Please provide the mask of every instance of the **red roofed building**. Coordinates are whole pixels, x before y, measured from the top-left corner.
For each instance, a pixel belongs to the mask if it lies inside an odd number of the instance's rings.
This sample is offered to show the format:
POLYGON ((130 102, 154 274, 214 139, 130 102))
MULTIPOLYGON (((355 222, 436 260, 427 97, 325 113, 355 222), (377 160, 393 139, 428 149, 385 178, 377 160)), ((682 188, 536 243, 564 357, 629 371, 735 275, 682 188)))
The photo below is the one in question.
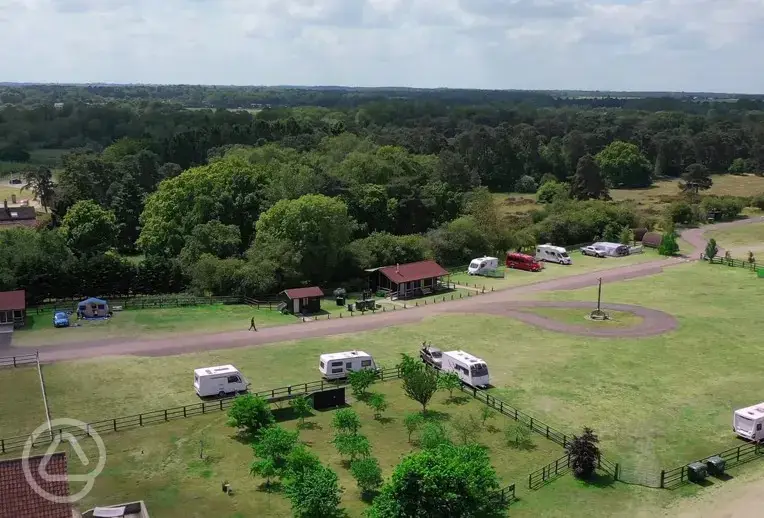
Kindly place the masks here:
MULTIPOLYGON (((71 503, 50 501, 37 493, 26 479, 21 459, 0 461, 0 518, 72 518, 73 510, 71 503)), ((69 495, 68 475, 66 454, 62 452, 51 454, 42 471, 51 476, 56 476, 56 480, 46 480, 40 476, 38 470, 45 456, 32 457, 28 459, 30 471, 40 489, 60 499, 67 499, 69 495)))
POLYGON ((296 288, 284 290, 281 294, 286 300, 286 309, 289 313, 296 314, 306 313, 305 314, 317 313, 321 311, 320 302, 324 295, 323 291, 318 287, 314 286, 312 287, 296 288))
POLYGON ((441 278, 448 275, 447 271, 434 261, 428 260, 417 262, 377 268, 377 284, 374 290, 389 291, 392 298, 408 298, 430 294, 443 288, 441 278))
POLYGON ((16 290, 18 291, 0 292, 0 326, 12 324, 15 327, 23 327, 25 323, 25 311, 26 307, 25 294, 25 290, 16 290))

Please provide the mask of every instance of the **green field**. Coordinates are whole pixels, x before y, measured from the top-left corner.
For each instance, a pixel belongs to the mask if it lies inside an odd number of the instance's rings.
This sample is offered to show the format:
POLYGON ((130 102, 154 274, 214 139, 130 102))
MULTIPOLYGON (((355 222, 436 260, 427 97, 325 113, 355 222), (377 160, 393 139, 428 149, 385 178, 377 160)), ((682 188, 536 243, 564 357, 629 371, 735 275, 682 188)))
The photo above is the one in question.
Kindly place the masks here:
POLYGON ((720 230, 709 231, 704 236, 709 239, 712 238, 716 239, 718 246, 727 250, 736 258, 747 259, 748 255, 748 251, 752 251, 756 254, 764 251, 764 223, 753 223, 720 230))
POLYGON ((40 425, 46 422, 46 416, 38 372, 35 365, 26 365, 18 367, 0 367, 0 437, 19 436, 31 432, 40 425))
MULTIPOLYGON (((225 426, 225 415, 218 413, 122 433, 103 435, 108 451, 106 469, 98 479, 93 491, 84 502, 84 509, 105 502, 117 502, 140 498, 146 501, 152 516, 187 518, 212 516, 223 517, 264 515, 278 517, 291 516, 288 500, 277 492, 268 493, 260 486, 265 480, 249 476, 249 465, 253 458, 251 447, 234 438, 234 430, 225 426), (229 480, 236 493, 234 497, 223 495, 220 490, 221 480, 229 480), (199 459, 199 440, 205 440, 207 460, 199 459), (135 483, 140 479, 140 496, 136 492, 135 483)), ((370 390, 386 394, 389 405, 382 421, 376 421, 368 407, 360 402, 351 403, 362 419, 361 431, 372 443, 372 454, 378 459, 386 477, 405 454, 418 448, 410 443, 402 420, 406 414, 421 411, 421 406, 406 397, 397 380, 375 384, 370 390)), ((539 436, 532 437, 533 447, 521 449, 507 447, 503 432, 510 419, 498 415, 488 421, 478 436, 479 442, 489 448, 493 464, 503 485, 511 484, 536 468, 562 456, 561 447, 539 436)), ((300 430, 300 438, 328 465, 338 473, 344 491, 342 504, 351 517, 360 517, 367 504, 361 501, 356 484, 335 448, 330 442, 332 435, 331 421, 334 411, 317 411, 305 421, 311 426, 300 430)), ((457 402, 448 402, 448 392, 436 393, 430 408, 431 418, 440 421, 450 430, 452 416, 478 415, 482 404, 466 396, 455 398, 457 402)), ((280 423, 291 430, 297 428, 297 420, 287 420, 280 423)), ((79 462, 71 462, 74 473, 79 466, 79 462)), ((452 432, 452 440, 459 441, 452 432)))

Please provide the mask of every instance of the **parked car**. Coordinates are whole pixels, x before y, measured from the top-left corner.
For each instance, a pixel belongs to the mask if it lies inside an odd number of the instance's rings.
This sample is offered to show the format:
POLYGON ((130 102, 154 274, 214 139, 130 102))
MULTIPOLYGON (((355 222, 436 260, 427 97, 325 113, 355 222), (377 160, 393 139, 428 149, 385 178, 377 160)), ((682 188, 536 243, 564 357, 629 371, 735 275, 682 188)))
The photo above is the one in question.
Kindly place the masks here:
POLYGON ((424 363, 426 363, 437 369, 441 369, 442 363, 442 351, 439 349, 431 345, 427 345, 423 343, 423 345, 420 351, 420 357, 424 363))
POLYGON ((56 312, 53 317, 53 324, 55 328, 65 327, 69 327, 69 319, 68 315, 64 312, 56 312))
POLYGON ((587 246, 580 248, 580 252, 584 255, 595 257, 602 258, 606 257, 607 253, 603 250, 592 246, 587 246))

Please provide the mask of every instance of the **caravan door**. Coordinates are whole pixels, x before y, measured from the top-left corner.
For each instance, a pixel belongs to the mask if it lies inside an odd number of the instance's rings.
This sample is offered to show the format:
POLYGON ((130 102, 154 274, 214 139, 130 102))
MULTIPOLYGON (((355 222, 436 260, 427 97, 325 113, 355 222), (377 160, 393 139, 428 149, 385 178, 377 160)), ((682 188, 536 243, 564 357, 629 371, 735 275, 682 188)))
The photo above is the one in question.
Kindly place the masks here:
POLYGON ((299 310, 300 308, 300 300, 298 299, 294 299, 293 302, 293 312, 296 314, 300 312, 299 310))

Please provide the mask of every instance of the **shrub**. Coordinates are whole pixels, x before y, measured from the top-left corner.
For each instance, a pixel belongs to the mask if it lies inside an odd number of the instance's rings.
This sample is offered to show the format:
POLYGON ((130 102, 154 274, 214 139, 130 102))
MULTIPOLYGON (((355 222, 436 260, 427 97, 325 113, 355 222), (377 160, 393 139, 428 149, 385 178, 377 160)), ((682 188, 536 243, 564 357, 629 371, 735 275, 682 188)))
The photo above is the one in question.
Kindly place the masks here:
POLYGON ((348 381, 351 386, 351 390, 356 397, 360 399, 364 397, 368 388, 373 384, 377 377, 377 373, 372 370, 368 369, 364 369, 348 373, 348 381))
POLYGON ((371 450, 370 444, 367 438, 362 434, 344 433, 341 432, 336 434, 332 442, 340 455, 350 457, 351 462, 355 460, 358 457, 364 457, 369 455, 371 450))
POLYGON ((308 518, 329 517, 336 516, 341 499, 341 490, 336 472, 325 466, 320 465, 306 470, 301 476, 288 479, 285 485, 285 493, 292 505, 293 515, 298 518, 308 518))
POLYGON ((533 226, 538 238, 538 242, 542 243, 549 242, 562 245, 578 243, 591 242, 603 235, 607 227, 611 224, 617 239, 621 228, 625 226, 631 228, 636 226, 637 216, 633 208, 628 205, 596 200, 591 200, 582 202, 572 201, 554 204, 550 216, 533 226))
POLYGON ((567 184, 560 183, 555 181, 551 181, 546 183, 545 183, 539 187, 536 193, 538 202, 548 204, 568 198, 569 194, 567 184))
POLYGON ((712 260, 718 253, 718 248, 716 240, 712 237, 707 243, 705 250, 705 255, 708 260, 712 260))
POLYGON ((262 429, 266 428, 272 425, 275 421, 268 402, 261 397, 250 394, 246 394, 235 398, 227 414, 228 418, 227 425, 237 428, 251 438, 256 438, 262 429))
POLYGON ((362 492, 367 494, 375 491, 379 489, 383 482, 381 469, 378 460, 373 457, 365 457, 367 458, 357 459, 351 463, 351 472, 362 492))
POLYGON ((544 174, 543 174, 538 183, 539 186, 542 186, 547 183, 552 182, 558 182, 558 178, 554 175, 550 173, 546 173, 544 174))
POLYGON ((424 416, 420 413, 413 413, 411 414, 407 414, 404 419, 404 426, 406 427, 408 434, 408 441, 410 444, 412 434, 419 429, 424 422, 424 416))
POLYGON ((514 190, 518 193, 523 193, 527 194, 536 193, 538 186, 535 180, 530 176, 524 175, 516 182, 514 190))
POLYGON ((677 237, 676 232, 672 231, 664 234, 661 244, 658 249, 660 255, 668 256, 672 256, 676 255, 679 251, 679 247, 677 241, 677 237))
POLYGON ((583 433, 580 437, 574 437, 570 444, 567 445, 567 450, 571 457, 570 461, 574 475, 578 478, 585 479, 589 478, 594 474, 600 454, 597 444, 599 441, 592 429, 585 427, 583 433))
POLYGON ((713 214, 716 220, 723 221, 728 221, 737 218, 746 205, 742 198, 731 196, 705 196, 700 204, 701 209, 709 216, 713 214))
POLYGON ((446 429, 441 423, 433 421, 429 421, 422 426, 419 438, 419 444, 422 449, 434 449, 443 444, 450 444, 451 442, 446 429))
POLYGON ((507 426, 505 430, 505 438, 508 446, 512 446, 518 448, 526 448, 532 445, 530 426, 524 424, 519 421, 512 421, 507 426))
POLYGON ((495 417, 496 413, 492 408, 485 404, 481 409, 480 414, 481 421, 483 426, 485 426, 487 421, 495 417))
POLYGON ((671 203, 667 210, 667 216, 673 223, 684 224, 690 224, 697 221, 697 212, 689 203, 682 201, 671 203))
POLYGON ((361 425, 359 416, 353 409, 347 408, 338 410, 335 413, 332 420, 332 425, 338 433, 356 434, 361 425))
POLYGON ((753 197, 750 202, 750 206, 757 208, 761 210, 764 210, 764 194, 760 194, 758 195, 753 197))
POLYGON ((376 393, 370 396, 367 403, 374 411, 374 419, 380 419, 382 413, 387 409, 388 405, 384 394, 376 393))

